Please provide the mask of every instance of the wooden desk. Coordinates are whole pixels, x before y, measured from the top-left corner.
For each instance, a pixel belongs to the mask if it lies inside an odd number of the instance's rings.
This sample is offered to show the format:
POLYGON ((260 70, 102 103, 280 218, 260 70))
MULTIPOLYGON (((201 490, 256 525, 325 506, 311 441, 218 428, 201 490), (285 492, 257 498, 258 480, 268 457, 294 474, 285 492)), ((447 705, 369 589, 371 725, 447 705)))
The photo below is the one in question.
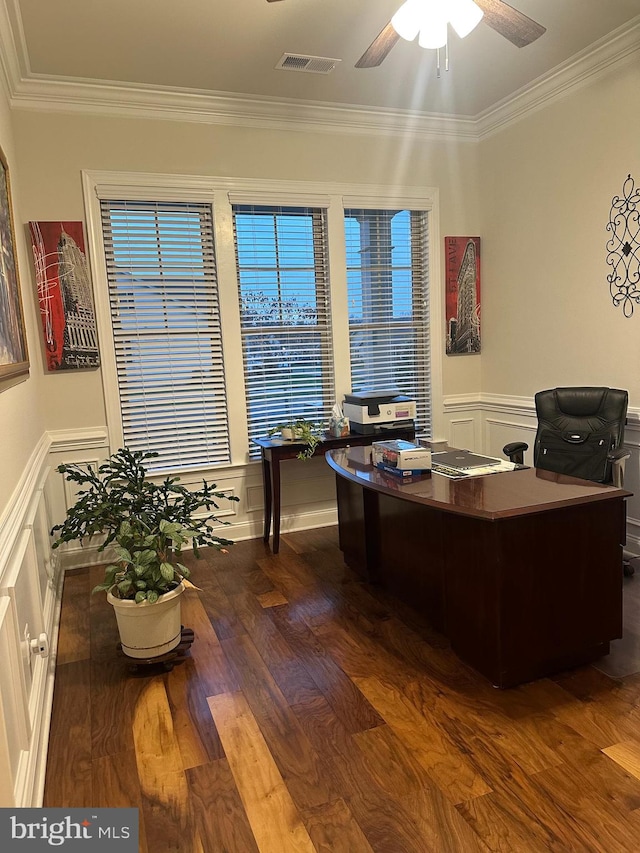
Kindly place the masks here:
POLYGON ((329 451, 327 461, 336 473, 340 540, 346 563, 366 579, 381 585, 426 615, 435 628, 447 636, 459 657, 500 687, 508 687, 593 660, 608 653, 610 640, 622 636, 622 549, 627 491, 533 468, 454 481, 437 474, 405 484, 372 468, 359 448, 329 451))
MULTIPOLYGON (((279 552, 281 497, 281 488, 280 465, 282 461, 296 458, 305 445, 299 442, 267 437, 254 439, 254 443, 260 446, 263 473, 264 517, 263 540, 269 542, 272 517, 273 519, 273 539, 272 550, 275 555, 279 552)), ((377 440, 401 439, 413 441, 415 437, 415 430, 412 426, 382 430, 372 435, 364 435, 352 432, 345 438, 335 438, 325 434, 323 440, 315 449, 313 456, 322 455, 328 450, 350 446, 366 446, 377 440)))

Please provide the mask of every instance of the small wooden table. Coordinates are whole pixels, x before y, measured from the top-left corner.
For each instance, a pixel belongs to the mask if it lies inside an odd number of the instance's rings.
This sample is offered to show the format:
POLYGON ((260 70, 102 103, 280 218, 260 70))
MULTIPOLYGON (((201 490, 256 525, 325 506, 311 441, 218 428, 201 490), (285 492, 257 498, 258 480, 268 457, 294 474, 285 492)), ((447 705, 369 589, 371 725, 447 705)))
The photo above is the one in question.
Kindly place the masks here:
MULTIPOLYGON (((261 457, 263 473, 264 511, 264 525, 263 540, 268 543, 273 519, 273 537, 272 550, 275 555, 279 552, 281 496, 280 462, 296 458, 306 445, 298 441, 289 441, 278 438, 265 437, 252 440, 261 448, 261 457)), ((414 426, 381 429, 370 436, 352 432, 346 437, 336 438, 326 434, 315 449, 313 456, 323 455, 329 450, 351 446, 362 446, 371 445, 374 441, 400 439, 411 441, 415 440, 415 430, 414 426)))

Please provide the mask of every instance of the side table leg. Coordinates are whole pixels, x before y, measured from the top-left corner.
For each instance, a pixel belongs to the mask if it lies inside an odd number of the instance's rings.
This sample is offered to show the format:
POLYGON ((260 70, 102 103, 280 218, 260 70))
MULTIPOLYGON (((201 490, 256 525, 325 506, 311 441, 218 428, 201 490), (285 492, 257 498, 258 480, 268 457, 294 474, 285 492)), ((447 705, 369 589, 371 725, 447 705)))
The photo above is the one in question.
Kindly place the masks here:
POLYGON ((276 458, 275 460, 272 459, 271 477, 272 485, 273 515, 273 533, 272 552, 276 555, 279 551, 280 523, 281 500, 280 483, 280 460, 276 458))
POLYGON ((271 462, 265 457, 265 453, 263 449, 262 454, 263 485, 264 521, 263 532, 263 541, 268 542, 270 534, 272 511, 272 495, 271 472, 271 462))

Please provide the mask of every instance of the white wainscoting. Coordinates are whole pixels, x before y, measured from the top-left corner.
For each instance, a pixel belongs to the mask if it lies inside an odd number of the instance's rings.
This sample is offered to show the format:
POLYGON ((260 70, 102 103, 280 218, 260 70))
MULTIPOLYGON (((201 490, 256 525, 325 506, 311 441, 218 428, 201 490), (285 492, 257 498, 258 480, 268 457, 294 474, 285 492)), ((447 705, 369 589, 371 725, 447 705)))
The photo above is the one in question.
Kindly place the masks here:
MULTIPOLYGON (((101 463, 110 455, 107 427, 48 433, 40 441, 0 523, 0 654, 4 663, 0 670, 0 807, 41 805, 44 784, 48 735, 52 701, 61 589, 62 568, 98 563, 105 559, 93 542, 82 548, 76 542, 52 552, 49 530, 63 520, 74 495, 56 468, 60 463, 101 463), (29 642, 45 632, 51 645, 48 658, 32 653, 29 642)), ((493 395, 466 395, 443 399, 443 437, 451 444, 502 457, 502 448, 507 442, 523 440, 532 446, 537 424, 533 399, 493 395)), ((303 462, 290 461, 282 466, 283 501, 281 527, 283 532, 336 524, 334 476, 320 457, 303 462)), ((240 502, 221 507, 221 516, 231 524, 219 528, 220 534, 235 541, 262 536, 263 513, 261 464, 249 463, 242 466, 196 472, 182 478, 184 485, 195 484, 203 477, 215 483, 221 491, 240 496, 240 502)), ((628 550, 640 554, 640 410, 630 410, 624 443, 632 453, 627 463, 625 486, 635 494, 628 502, 628 550)))
MULTIPOLYGON (((446 439, 452 446, 463 447, 501 458, 504 444, 524 440, 530 448, 525 455, 525 462, 532 464, 532 449, 537 423, 533 398, 469 394, 444 397, 439 438, 446 439)), ((289 460, 282 465, 282 497, 281 532, 287 532, 337 524, 334 477, 323 459, 318 457, 304 462, 289 460)), ((203 478, 216 483, 220 490, 240 497, 240 502, 221 506, 220 517, 230 524, 217 529, 221 536, 237 541, 260 537, 263 529, 262 471, 258 462, 225 468, 205 469, 182 476, 183 485, 196 484, 203 478)), ((50 518, 59 524, 74 496, 69 484, 54 469, 61 463, 90 463, 96 465, 105 460, 110 453, 107 426, 92 429, 50 432, 49 464, 54 472, 52 476, 50 518)), ((632 453, 627 464, 625 486, 635 494, 628 502, 628 549, 640 554, 640 409, 629 411, 624 443, 632 453)), ((105 560, 105 555, 97 550, 97 543, 71 543, 63 548, 61 558, 65 568, 96 564, 105 560)))
MULTIPOLYGON (((41 806, 44 789, 47 749, 52 706, 63 569, 102 563, 107 555, 97 550, 100 542, 71 543, 53 551, 50 528, 64 520, 66 509, 76 497, 73 488, 56 469, 59 464, 70 463, 100 465, 111 453, 106 428, 50 432, 41 438, 9 503, 10 508, 0 519, 0 658, 3 662, 0 672, 0 807, 41 806), (44 633, 49 643, 49 654, 44 658, 31 650, 31 641, 44 633)), ((337 523, 333 474, 322 459, 283 465, 283 531, 309 528, 337 523)), ((240 502, 221 503, 220 517, 230 525, 220 525, 218 533, 235 541, 262 536, 263 513, 261 464, 253 462, 243 466, 189 473, 180 479, 185 486, 197 486, 204 476, 226 494, 240 496, 240 502)))
MULTIPOLYGON (((317 457, 305 461, 287 460, 281 466, 282 488, 281 533, 337 524, 334 474, 322 458, 317 457)), ((214 529, 217 534, 235 541, 261 537, 263 533, 264 511, 262 469, 260 462, 251 462, 247 464, 194 471, 181 475, 180 484, 197 488, 204 478, 217 486, 218 491, 240 497, 238 502, 220 503, 219 518, 225 523, 214 529)), ((111 453, 107 426, 90 429, 50 432, 49 464, 52 470, 51 507, 52 524, 60 524, 64 519, 67 509, 75 500, 74 483, 68 483, 56 469, 61 464, 73 464, 99 466, 111 453)), ((81 543, 68 543, 53 553, 59 555, 64 569, 100 564, 109 556, 99 550, 100 540, 81 543)))
MULTIPOLYGON (((532 464, 532 452, 537 426, 534 398, 512 397, 504 395, 465 395, 445 398, 443 403, 445 431, 444 436, 452 446, 464 447, 496 457, 503 457, 503 446, 508 443, 522 441, 529 445, 529 449, 525 454, 525 464, 532 464)), ((625 467, 625 487, 634 494, 627 502, 627 539, 626 550, 634 554, 640 554, 640 409, 629 409, 625 434, 625 446, 631 453, 625 467)))
POLYGON ((52 475, 48 463, 49 437, 44 435, 35 450, 0 522, 0 685, 0 807, 25 807, 41 805, 45 777, 47 745, 53 695, 56 644, 60 605, 61 572, 50 545, 52 475), (50 653, 42 655, 33 652, 31 642, 44 634, 50 653))
MULTIPOLYGON (((94 542, 82 547, 75 543, 52 552, 50 528, 63 520, 74 495, 56 468, 61 463, 90 463, 98 466, 110 453, 107 429, 101 428, 55 432, 45 435, 36 447, 4 515, 0 519, 0 653, 3 665, 0 669, 0 807, 40 806, 44 787, 48 733, 51 712, 63 568, 97 563, 105 560, 94 542), (29 643, 43 632, 47 635, 51 650, 46 658, 32 652, 29 643)), ((537 424, 533 399, 493 395, 466 395, 443 399, 443 437, 451 444, 501 457, 505 443, 522 440, 532 446, 537 424)), ((283 532, 336 524, 334 476, 320 457, 303 462, 290 461, 282 466, 283 501, 281 527, 283 532)), ((237 541, 262 536, 263 513, 261 464, 249 463, 242 466, 194 472, 181 478, 184 485, 197 484, 204 476, 223 492, 240 496, 240 502, 221 506, 221 516, 231 524, 218 528, 221 535, 237 541)), ((629 411, 625 444, 632 453, 627 465, 625 486, 635 494, 628 502, 628 550, 640 554, 640 410, 629 411)))

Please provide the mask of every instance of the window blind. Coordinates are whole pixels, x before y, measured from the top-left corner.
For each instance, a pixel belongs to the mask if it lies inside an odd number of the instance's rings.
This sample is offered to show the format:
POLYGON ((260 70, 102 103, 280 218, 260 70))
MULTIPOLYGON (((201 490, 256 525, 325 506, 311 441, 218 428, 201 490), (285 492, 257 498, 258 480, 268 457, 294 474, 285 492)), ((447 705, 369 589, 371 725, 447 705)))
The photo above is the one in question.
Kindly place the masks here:
MULTIPOLYGON (((325 421, 335 400, 331 336, 331 325, 326 224, 326 211, 321 208, 247 205, 234 204, 232 208, 238 279, 249 438, 265 436, 270 428, 292 419, 303 418, 313 421, 325 421)), ((258 456, 258 448, 250 445, 250 456, 258 456)))
POLYGON ((212 213, 209 204, 105 200, 101 202, 102 224, 124 441, 130 450, 153 450, 159 452, 153 470, 191 468, 230 461, 222 341, 217 286, 212 213))
POLYGON ((352 390, 356 393, 366 391, 393 391, 413 397, 417 405, 417 429, 430 434, 431 430, 428 258, 428 214, 424 211, 355 209, 345 209, 345 235, 346 243, 352 390))

